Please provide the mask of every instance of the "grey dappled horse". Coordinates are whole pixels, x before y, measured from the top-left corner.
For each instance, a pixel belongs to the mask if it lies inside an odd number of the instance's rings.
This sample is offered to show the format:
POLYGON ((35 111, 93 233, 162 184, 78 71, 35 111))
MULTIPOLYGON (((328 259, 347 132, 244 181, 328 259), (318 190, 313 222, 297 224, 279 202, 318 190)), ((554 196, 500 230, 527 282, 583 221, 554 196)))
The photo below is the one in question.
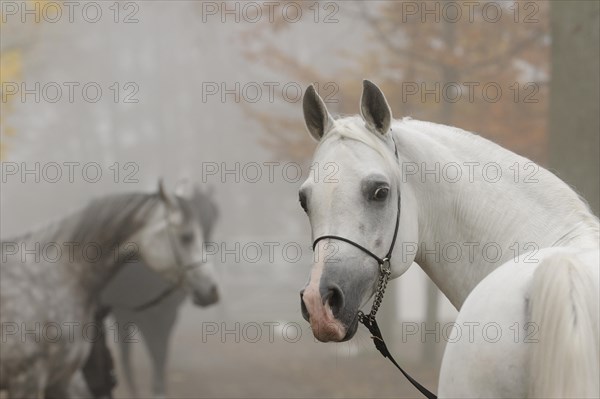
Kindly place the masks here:
MULTIPOLYGON (((140 261, 121 271, 107 286, 102 294, 102 302, 112 308, 112 314, 120 331, 120 338, 139 331, 152 362, 152 392, 155 397, 164 397, 166 393, 165 373, 171 334, 177 318, 179 309, 186 297, 186 292, 180 288, 153 306, 141 311, 136 311, 132 308, 151 300, 170 286, 169 282, 147 267, 140 261), (137 285, 136 291, 129 289, 133 283, 137 285), (133 332, 128 330, 132 323, 136 326, 133 332)), ((201 225, 205 241, 210 241, 213 229, 218 217, 218 208, 210 193, 204 192, 195 187, 191 199, 191 203, 201 225)), ((125 339, 120 339, 119 344, 122 366, 131 397, 139 397, 130 358, 132 345, 125 339)), ((218 293, 198 283, 196 287, 190 286, 188 291, 194 303, 199 306, 208 306, 218 301, 218 293)), ((213 279, 208 279, 209 283, 214 284, 213 279)))
POLYGON ((202 263, 203 232, 189 200, 169 195, 160 183, 157 193, 135 193, 111 195, 93 201, 83 209, 43 229, 18 237, 1 241, 2 262, 0 266, 0 320, 2 327, 2 345, 0 349, 0 389, 7 389, 9 398, 69 398, 69 386, 74 375, 79 372, 88 355, 95 329, 87 328, 93 323, 99 295, 110 279, 133 259, 142 259, 147 266, 174 282, 188 280, 190 275, 199 281, 207 281, 206 275, 211 276, 210 266, 202 263))

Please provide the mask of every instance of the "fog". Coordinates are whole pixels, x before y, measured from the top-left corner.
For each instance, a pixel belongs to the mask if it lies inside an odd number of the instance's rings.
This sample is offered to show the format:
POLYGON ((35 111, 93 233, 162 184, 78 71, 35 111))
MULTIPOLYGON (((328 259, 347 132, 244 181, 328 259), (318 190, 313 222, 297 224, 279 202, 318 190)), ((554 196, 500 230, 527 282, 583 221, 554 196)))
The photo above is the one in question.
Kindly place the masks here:
MULTIPOLYGON (((560 19, 551 20, 549 2, 522 2, 518 14, 506 4, 493 3, 504 15, 493 23, 479 7, 474 9, 471 22, 466 5, 454 2, 463 13, 457 18, 444 2, 431 2, 431 16, 423 2, 390 2, 265 2, 137 1, 67 2, 2 0, 2 80, 2 166, 0 238, 5 241, 55 222, 84 207, 92 200, 114 193, 157 192, 160 179, 171 193, 187 181, 210 195, 219 211, 209 245, 219 287, 219 302, 207 308, 195 306, 189 297, 164 311, 179 312, 170 340, 166 371, 166 397, 415 397, 419 393, 376 352, 367 330, 361 327, 353 340, 338 344, 317 342, 301 313, 299 292, 308 280, 313 259, 310 223, 298 203, 298 189, 309 175, 311 155, 315 145, 304 128, 301 96, 308 85, 315 82, 332 115, 357 114, 364 77, 380 84, 397 119, 406 116, 457 126, 477 133, 556 172, 579 191, 598 213, 598 196, 598 176, 598 130, 566 138, 551 130, 552 48, 560 19), (556 156, 557 143, 583 142, 591 149, 577 160, 556 156), (490 100, 489 87, 501 89, 501 98, 490 100), (473 98, 469 99, 467 82, 475 82, 473 98), (449 83, 463 89, 458 101, 449 83), (573 163, 581 173, 570 173, 573 163)), ((423 384, 435 391, 445 340, 445 327, 458 313, 416 264, 404 276, 391 282, 381 313, 384 334, 397 358, 423 384)), ((139 397, 152 397, 152 362, 135 327, 130 347, 139 397)), ((108 341, 117 369, 116 397, 131 397, 121 361, 117 319, 108 316, 108 341)), ((598 63, 598 36, 571 38, 590 51, 589 61, 598 63)), ((597 126, 598 97, 591 92, 588 126, 597 126)), ((597 34, 598 13, 583 24, 597 34)), ((598 87, 597 71, 585 77, 588 87, 598 87)), ((141 290, 134 284, 125 291, 141 290)))

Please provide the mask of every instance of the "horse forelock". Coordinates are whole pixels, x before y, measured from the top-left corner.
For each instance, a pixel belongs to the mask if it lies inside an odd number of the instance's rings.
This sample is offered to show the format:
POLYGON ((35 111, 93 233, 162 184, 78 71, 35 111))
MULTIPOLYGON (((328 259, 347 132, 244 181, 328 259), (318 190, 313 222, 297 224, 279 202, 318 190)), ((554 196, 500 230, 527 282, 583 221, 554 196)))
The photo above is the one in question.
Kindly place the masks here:
POLYGON ((378 153, 392 172, 398 177, 400 176, 400 169, 396 158, 394 149, 390 146, 396 144, 386 142, 388 136, 394 133, 390 132, 385 136, 368 130, 362 117, 357 115, 335 119, 333 128, 327 132, 318 144, 315 153, 322 147, 326 145, 333 144, 331 141, 349 139, 364 144, 378 153))

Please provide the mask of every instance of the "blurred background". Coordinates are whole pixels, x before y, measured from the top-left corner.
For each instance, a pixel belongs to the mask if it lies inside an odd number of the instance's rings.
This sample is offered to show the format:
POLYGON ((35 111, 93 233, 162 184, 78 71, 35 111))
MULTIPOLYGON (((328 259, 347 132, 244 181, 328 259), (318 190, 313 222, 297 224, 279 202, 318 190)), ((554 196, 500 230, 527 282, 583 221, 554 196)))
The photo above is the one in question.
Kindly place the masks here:
MULTIPOLYGON (((211 191, 220 213, 212 239, 222 249, 214 256, 221 285, 222 301, 204 310, 184 301, 172 334, 166 374, 168 397, 414 397, 419 394, 373 349, 368 333, 361 329, 353 341, 341 344, 317 344, 300 313, 298 290, 305 284, 311 263, 310 228, 297 200, 297 189, 306 177, 314 145, 304 128, 301 106, 302 91, 313 81, 333 114, 357 114, 363 77, 376 82, 384 91, 396 118, 405 116, 447 124, 476 132, 552 170, 577 190, 599 214, 599 37, 600 3, 593 1, 475 1, 270 1, 8 1, 2 0, 1 43, 1 150, 2 167, 0 237, 4 239, 33 229, 83 206, 90 200, 114 192, 153 191, 162 176, 170 190, 184 177, 211 191), (63 176, 59 178, 46 166, 58 164, 63 176)), ((435 390, 444 340, 436 329, 453 320, 456 311, 417 267, 392 283, 382 311, 388 316, 384 331, 398 358, 421 383, 435 390), (419 334, 406 335, 408 325, 418 325, 419 334)), ((131 348, 140 397, 151 396, 151 365, 140 335, 131 348)), ((112 341, 119 376, 118 397, 128 397, 116 342, 112 341)))

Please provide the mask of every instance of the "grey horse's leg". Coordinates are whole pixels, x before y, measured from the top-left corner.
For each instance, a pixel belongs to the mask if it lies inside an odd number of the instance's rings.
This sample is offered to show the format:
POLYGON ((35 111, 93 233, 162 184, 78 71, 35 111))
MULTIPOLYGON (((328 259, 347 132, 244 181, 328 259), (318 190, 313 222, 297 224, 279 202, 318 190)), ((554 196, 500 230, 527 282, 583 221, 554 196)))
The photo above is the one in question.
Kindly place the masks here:
POLYGON ((136 322, 143 336, 148 351, 153 363, 153 393, 155 397, 160 398, 165 397, 166 393, 166 378, 165 374, 169 348, 169 341, 177 316, 177 309, 180 304, 172 304, 166 303, 160 305, 160 309, 142 314, 140 314, 136 322))
POLYGON ((133 344, 129 339, 131 334, 127 327, 131 325, 132 321, 130 316, 131 312, 127 311, 113 310, 112 314, 115 320, 115 324, 119 330, 119 340, 118 340, 121 362, 125 379, 129 394, 133 398, 139 397, 137 384, 131 362, 131 352, 133 344))
POLYGON ((132 343, 125 342, 124 340, 120 340, 119 344, 121 355, 121 360, 124 374, 128 390, 131 397, 138 397, 138 392, 139 392, 137 384, 132 366, 131 359, 132 343))

